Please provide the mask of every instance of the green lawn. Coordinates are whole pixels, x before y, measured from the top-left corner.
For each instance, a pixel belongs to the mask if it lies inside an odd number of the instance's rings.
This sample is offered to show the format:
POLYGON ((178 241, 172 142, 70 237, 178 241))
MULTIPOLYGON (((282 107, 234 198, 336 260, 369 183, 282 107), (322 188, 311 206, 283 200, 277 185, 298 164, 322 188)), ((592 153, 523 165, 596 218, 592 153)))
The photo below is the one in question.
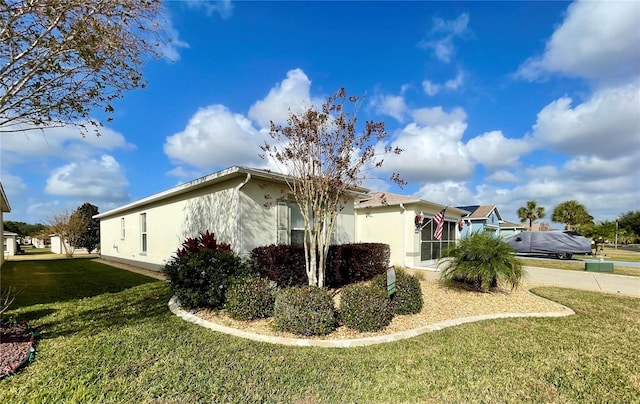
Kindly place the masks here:
POLYGON ((82 259, 71 260, 7 262, 2 270, 2 287, 12 283, 29 285, 10 315, 27 320, 43 333, 36 360, 20 373, 0 381, 0 402, 108 403, 262 402, 327 403, 344 402, 372 403, 415 402, 640 402, 640 299, 629 298, 557 288, 540 288, 536 293, 572 307, 578 315, 563 318, 491 320, 452 328, 393 343, 352 349, 302 348, 259 343, 217 333, 183 321, 171 314, 166 306, 170 293, 165 283, 82 259))
MULTIPOLYGON (((572 260, 546 259, 539 259, 519 258, 520 262, 526 266, 571 270, 584 271, 585 267, 585 263, 579 260, 598 260, 600 256, 595 257, 584 255, 574 255, 572 260)), ((603 261, 615 261, 640 262, 640 252, 631 251, 627 251, 620 249, 615 249, 612 247, 604 247, 602 254, 603 261)), ((636 267, 614 264, 614 273, 619 275, 640 276, 640 268, 636 267)))

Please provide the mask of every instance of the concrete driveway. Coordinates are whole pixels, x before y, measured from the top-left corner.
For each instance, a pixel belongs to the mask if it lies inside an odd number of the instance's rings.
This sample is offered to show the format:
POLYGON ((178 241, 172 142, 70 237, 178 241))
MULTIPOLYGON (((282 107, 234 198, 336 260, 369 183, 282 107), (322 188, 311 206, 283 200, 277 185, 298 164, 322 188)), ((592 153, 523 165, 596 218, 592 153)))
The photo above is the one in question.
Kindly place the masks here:
MULTIPOLYGON (((640 277, 621 275, 606 273, 553 269, 527 266, 523 268, 526 270, 525 283, 529 286, 554 286, 624 295, 635 297, 640 297, 640 277)), ((434 268, 421 268, 424 272, 425 276, 430 279, 439 279, 440 273, 434 268)))
POLYGON ((537 284, 548 285, 610 293, 627 295, 635 297, 640 297, 640 277, 636 277, 623 275, 617 275, 608 273, 564 270, 535 267, 523 267, 527 272, 526 281, 537 284))

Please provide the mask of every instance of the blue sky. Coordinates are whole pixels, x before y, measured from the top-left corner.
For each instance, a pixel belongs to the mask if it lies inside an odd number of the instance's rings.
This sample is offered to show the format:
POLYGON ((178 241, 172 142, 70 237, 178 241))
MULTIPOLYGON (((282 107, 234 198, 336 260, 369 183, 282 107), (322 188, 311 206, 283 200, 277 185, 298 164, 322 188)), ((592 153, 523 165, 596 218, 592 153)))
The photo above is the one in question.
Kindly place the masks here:
POLYGON ((401 190, 382 180, 368 180, 364 185, 375 191, 391 191, 449 205, 497 205, 504 219, 517 221, 516 210, 531 199, 547 209, 547 223, 555 206, 566 200, 578 200, 598 221, 614 219, 616 215, 640 208, 640 2, 633 2, 232 2, 168 1, 165 27, 175 39, 161 60, 151 61, 144 68, 149 87, 131 92, 116 103, 114 121, 104 125, 103 136, 82 138, 73 127, 1 135, 1 181, 13 208, 4 220, 44 222, 56 211, 73 210, 86 201, 97 205, 102 212, 232 165, 271 167, 258 157, 260 146, 268 136, 269 121, 284 122, 288 112, 320 102, 343 85, 351 95, 367 95, 358 118, 385 122, 389 143, 406 149, 400 156, 389 156, 375 175, 382 179, 397 171, 409 184, 401 190))

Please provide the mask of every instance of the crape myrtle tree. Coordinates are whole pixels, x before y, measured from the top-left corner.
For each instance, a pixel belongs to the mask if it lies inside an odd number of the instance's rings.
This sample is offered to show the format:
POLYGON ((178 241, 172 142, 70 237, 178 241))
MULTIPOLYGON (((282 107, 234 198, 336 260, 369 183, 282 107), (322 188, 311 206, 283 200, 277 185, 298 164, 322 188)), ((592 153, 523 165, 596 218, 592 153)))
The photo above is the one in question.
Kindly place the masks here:
POLYGON ((70 125, 78 127, 83 135, 92 127, 98 136, 101 123, 91 118, 90 113, 94 110, 102 110, 109 114, 114 112, 112 102, 128 90, 144 86, 141 70, 147 56, 157 57, 161 55, 163 45, 167 43, 159 20, 162 12, 161 0, 0 0, 0 133, 23 131, 40 128, 70 125))
POLYGON ((74 216, 66 210, 64 211, 54 212, 48 220, 50 234, 52 234, 60 237, 60 241, 66 256, 72 257, 81 235, 86 229, 87 224, 81 216, 78 215, 74 216))
POLYGON ((569 200, 561 203, 554 208, 551 219, 555 222, 565 224, 565 230, 573 230, 575 225, 582 225, 592 223, 594 218, 589 214, 584 206, 575 200, 569 200))
POLYGON ((544 207, 538 206, 536 201, 532 200, 528 201, 525 207, 521 207, 517 210, 517 214, 522 223, 528 220, 529 224, 529 230, 531 230, 533 222, 538 219, 544 218, 546 214, 544 207))
MULTIPOLYGON (((402 153, 402 149, 387 147, 378 153, 374 145, 387 137, 383 122, 366 121, 362 130, 357 129, 357 113, 362 97, 348 96, 345 88, 340 88, 336 93, 326 99, 320 108, 313 106, 298 114, 290 113, 286 125, 277 125, 271 122, 270 135, 274 143, 267 142, 261 147, 264 153, 263 157, 269 156, 290 175, 287 180, 290 193, 297 203, 304 221, 304 248, 309 286, 325 287, 325 266, 331 237, 339 211, 345 206, 350 190, 362 183, 364 169, 382 166, 381 154, 402 153)), ((405 183, 398 174, 393 173, 390 180, 400 185, 405 183)))

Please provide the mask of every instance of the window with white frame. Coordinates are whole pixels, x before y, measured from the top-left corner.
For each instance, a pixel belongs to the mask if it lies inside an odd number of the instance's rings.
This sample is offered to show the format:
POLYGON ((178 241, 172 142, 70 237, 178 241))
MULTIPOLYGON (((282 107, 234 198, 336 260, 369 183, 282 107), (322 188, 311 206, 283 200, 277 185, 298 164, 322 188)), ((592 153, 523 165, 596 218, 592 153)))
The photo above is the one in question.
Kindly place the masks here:
POLYGON ((125 218, 121 218, 121 240, 125 240, 125 218))
POLYGON ((147 251, 147 215, 146 213, 142 213, 141 215, 140 213, 140 233, 141 237, 140 242, 140 252, 142 253, 146 253, 147 251))

